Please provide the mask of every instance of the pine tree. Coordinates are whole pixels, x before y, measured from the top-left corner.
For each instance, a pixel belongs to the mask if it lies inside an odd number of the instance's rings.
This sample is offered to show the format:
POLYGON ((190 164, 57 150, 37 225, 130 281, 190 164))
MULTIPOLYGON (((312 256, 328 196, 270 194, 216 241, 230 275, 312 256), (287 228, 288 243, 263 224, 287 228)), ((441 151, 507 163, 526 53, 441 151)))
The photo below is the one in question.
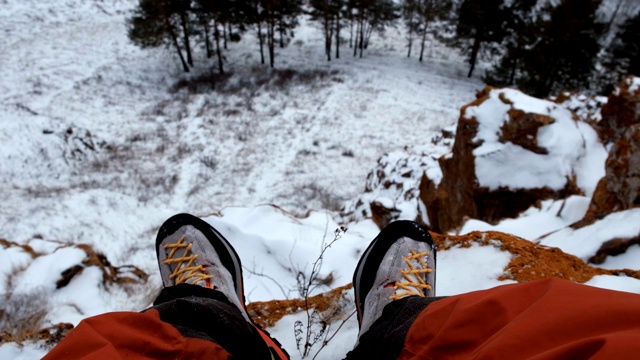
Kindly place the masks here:
POLYGON ((441 21, 448 21, 449 15, 454 4, 449 0, 418 0, 418 7, 421 23, 418 29, 421 36, 421 46, 420 50, 419 61, 422 62, 424 54, 426 40, 431 24, 437 20, 441 21))
MULTIPOLYGON (((189 73, 189 66, 182 53, 182 49, 179 43, 178 39, 180 35, 179 24, 175 17, 176 5, 173 0, 139 0, 139 5, 135 10, 133 16, 127 20, 129 39, 135 44, 143 48, 152 47, 158 47, 167 44, 173 46, 177 53, 184 71, 189 73)), ((187 53, 190 53, 188 46, 187 53)))
POLYGON ((469 61, 470 69, 467 77, 472 77, 482 46, 489 43, 499 43, 505 35, 504 24, 508 15, 506 11, 502 0, 464 0, 459 10, 456 32, 459 40, 468 40, 460 42, 464 50, 469 52, 469 61))
POLYGON ((251 8, 251 12, 249 18, 250 23, 256 24, 257 34, 260 46, 261 60, 264 65, 264 50, 265 40, 269 58, 270 66, 274 68, 275 60, 275 54, 276 34, 279 34, 279 41, 280 47, 284 47, 289 38, 293 36, 293 30, 298 24, 298 17, 301 12, 301 0, 251 0, 249 3, 251 8))
POLYGON ((341 13, 343 12, 344 0, 310 0, 310 4, 312 8, 310 14, 312 20, 320 22, 322 28, 325 41, 325 52, 328 61, 331 61, 331 48, 335 33, 336 49, 336 57, 339 57, 339 46, 341 13))
POLYGON ((522 57, 522 76, 517 82, 519 87, 537 97, 545 97, 553 92, 565 90, 580 90, 588 87, 593 74, 596 58, 600 49, 599 40, 604 26, 596 21, 596 13, 602 0, 563 0, 559 5, 550 10, 550 18, 543 26, 540 40, 522 57))
POLYGON ((359 49, 359 56, 363 57, 363 52, 368 46, 371 36, 374 31, 380 33, 384 32, 385 28, 394 24, 399 17, 398 8, 393 0, 348 0, 348 7, 350 14, 353 44, 354 44, 354 57, 358 54, 359 49), (355 25, 355 33, 353 30, 355 25))
POLYGON ((402 16, 405 22, 408 31, 407 38, 408 43, 407 46, 408 50, 407 57, 410 58, 413 44, 414 34, 416 34, 419 27, 421 23, 419 13, 420 7, 419 9, 420 0, 404 0, 401 5, 402 11, 402 16))
POLYGON ((503 41, 504 51, 497 65, 487 72, 483 79, 486 83, 496 86, 513 86, 516 82, 518 75, 521 71, 523 58, 527 56, 527 49, 530 49, 539 39, 541 35, 540 30, 542 27, 542 19, 547 14, 536 10, 537 0, 514 0, 505 10, 507 15, 505 18, 504 26, 505 36, 503 41))
POLYGON ((621 76, 625 76, 630 74, 640 76, 640 12, 633 17, 628 19, 622 26, 613 43, 611 52, 612 58, 608 67, 613 72, 621 76))

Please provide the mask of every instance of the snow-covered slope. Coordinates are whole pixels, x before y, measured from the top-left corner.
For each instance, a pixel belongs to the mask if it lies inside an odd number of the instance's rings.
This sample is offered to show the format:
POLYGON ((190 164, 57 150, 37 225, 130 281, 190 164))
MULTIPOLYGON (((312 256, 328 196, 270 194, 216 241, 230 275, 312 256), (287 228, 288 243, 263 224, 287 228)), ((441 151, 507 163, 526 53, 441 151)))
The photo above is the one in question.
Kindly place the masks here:
MULTIPOLYGON (((66 0, 62 1, 6 0, 0 8, 0 112, 0 188, 4 200, 0 209, 0 238, 31 246, 38 253, 35 257, 21 248, 0 249, 1 292, 7 307, 31 296, 46 298, 42 326, 70 322, 107 311, 144 309, 161 286, 153 246, 156 230, 169 215, 184 211, 203 216, 231 240, 244 261, 247 299, 255 301, 298 297, 298 272, 308 275, 324 246, 333 240, 338 206, 362 192, 368 173, 384 153, 434 158, 446 151, 446 145, 430 143, 443 128, 455 124, 461 106, 471 101, 482 85, 478 79, 467 79, 463 57, 432 40, 424 64, 405 57, 402 32, 391 29, 384 38, 375 36, 364 60, 349 56, 327 63, 322 54, 321 32, 312 24, 302 23, 290 47, 278 51, 277 72, 260 65, 254 37, 250 33, 226 53, 232 76, 210 92, 206 84, 194 89, 184 85, 209 73, 209 65, 200 53, 193 74, 182 74, 172 52, 166 49, 139 50, 127 41, 125 21, 136 0, 66 0), (84 255, 72 244, 89 244, 116 265, 132 264, 151 275, 144 285, 104 287, 97 270, 89 267, 64 287, 56 290, 57 273, 84 255)), ((438 294, 453 294, 495 286, 511 255, 493 247, 452 248, 439 256, 438 294)), ((320 277, 334 280, 314 289, 315 294, 349 282, 359 255, 378 231, 370 219, 347 224, 348 230, 324 255, 320 277)), ((584 208, 585 198, 573 198, 564 209, 567 219, 551 221, 560 204, 546 202, 541 209, 532 209, 520 218, 536 236, 565 227, 584 208)), ((353 316, 318 359, 336 359, 344 355, 355 341, 357 325, 353 316)), ((23 347, 11 343, 0 346, 0 358, 39 358, 46 350, 42 343, 28 343, 23 347)), ((270 329, 297 359, 293 325, 303 314, 286 317, 270 329)), ((613 287, 611 277, 600 279, 598 285, 613 287)), ((497 229, 517 229, 505 221, 497 229)), ((614 284, 632 292, 636 285, 614 284)))

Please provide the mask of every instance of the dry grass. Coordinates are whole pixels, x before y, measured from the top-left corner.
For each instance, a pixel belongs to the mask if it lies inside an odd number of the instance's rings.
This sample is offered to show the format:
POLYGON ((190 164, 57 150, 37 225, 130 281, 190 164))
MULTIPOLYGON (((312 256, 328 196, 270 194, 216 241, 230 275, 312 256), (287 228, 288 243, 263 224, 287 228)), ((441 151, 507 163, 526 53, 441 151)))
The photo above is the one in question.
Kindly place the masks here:
POLYGON ((186 79, 181 79, 170 88, 170 92, 175 94, 184 91, 190 94, 199 94, 215 92, 228 95, 247 93, 254 94, 259 91, 286 90, 293 86, 304 85, 312 87, 320 86, 328 81, 341 82, 338 70, 329 70, 311 69, 307 70, 287 69, 272 69, 261 66, 255 66, 246 70, 235 73, 219 74, 202 74, 186 79))
POLYGON ((41 330, 43 326, 43 321, 49 310, 49 303, 48 299, 43 292, 35 292, 31 293, 15 295, 7 294, 0 305, 0 342, 14 341, 20 343, 28 339, 30 335, 41 330))
MULTIPOLYGON (((52 306, 57 306, 51 302, 49 292, 35 290, 31 292, 18 294, 10 292, 0 295, 0 343, 13 342, 20 345, 27 341, 44 341, 44 346, 53 346, 65 336, 74 327, 70 324, 62 323, 52 325, 45 322, 46 317, 52 306)), ((115 266, 102 254, 95 251, 90 245, 69 245, 55 241, 60 247, 75 247, 84 251, 87 255, 81 262, 70 267, 62 272, 56 283, 56 288, 62 288, 66 286, 87 267, 98 267, 102 273, 102 285, 106 288, 117 285, 127 291, 135 291, 139 293, 140 289, 147 281, 148 275, 139 268, 131 265, 115 266)), ((4 248, 19 247, 34 258, 48 255, 35 252, 31 247, 0 239, 0 245, 4 248)), ((15 289, 15 281, 24 269, 16 267, 6 278, 6 289, 15 289)))

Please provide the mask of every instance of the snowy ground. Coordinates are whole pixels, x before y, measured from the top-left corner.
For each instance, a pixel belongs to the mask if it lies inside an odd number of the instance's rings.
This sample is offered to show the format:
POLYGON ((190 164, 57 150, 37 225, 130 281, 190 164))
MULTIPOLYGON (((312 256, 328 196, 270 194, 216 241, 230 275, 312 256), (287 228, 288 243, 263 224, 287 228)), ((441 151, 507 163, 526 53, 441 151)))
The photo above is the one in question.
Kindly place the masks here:
MULTIPOLYGON (((442 128, 456 123, 461 106, 473 100, 483 85, 478 79, 468 79, 461 55, 431 42, 425 63, 406 58, 400 32, 391 29, 385 38, 375 37, 364 59, 352 58, 344 46, 343 58, 327 63, 323 58, 320 31, 308 24, 298 29, 292 45, 278 52, 277 67, 305 74, 322 70, 315 82, 296 78, 281 85, 236 84, 240 78, 265 79, 272 72, 258 64, 259 56, 253 36, 248 34, 242 43, 232 44, 227 56, 232 78, 216 92, 190 90, 176 85, 180 80, 195 78, 208 70, 202 55, 195 60, 201 65, 190 75, 182 74, 170 49, 140 50, 127 41, 124 20, 136 1, 67 0, 54 2, 6 0, 0 10, 0 79, 0 187, 4 200, 0 212, 0 237, 54 253, 45 260, 31 261, 21 253, 0 252, 2 276, 23 268, 15 295, 42 293, 51 309, 44 323, 76 322, 85 317, 113 310, 141 310, 149 305, 149 298, 160 286, 153 244, 157 228, 169 215, 184 211, 204 216, 232 241, 244 261, 248 301, 298 297, 295 271, 307 272, 337 227, 334 210, 363 191, 366 176, 381 155, 415 145, 428 146, 442 128), (86 271, 61 292, 51 287, 55 279, 31 274, 54 274, 80 255, 72 249, 54 251, 49 240, 91 244, 116 264, 135 264, 152 275, 144 291, 134 295, 121 289, 106 290, 97 285, 98 274, 86 271), (293 217, 311 212, 304 220, 293 217), (223 216, 206 216, 218 211, 223 216), (263 204, 276 204, 284 210, 263 204)), ((509 260, 509 255, 490 248, 450 249, 439 257, 438 294, 454 294, 498 285, 497 277, 509 260)), ((321 277, 333 273, 335 287, 349 282, 359 255, 378 231, 371 221, 348 224, 348 233, 326 252, 321 277)), ((558 204, 548 204, 550 211, 530 209, 520 226, 540 234, 565 227, 581 210, 587 199, 574 199, 568 219, 548 221, 558 204)), ((335 359, 345 354, 355 341, 358 327, 353 317, 317 359, 335 359)), ((286 317, 271 330, 297 359, 292 324, 302 315, 286 317)), ((0 358, 38 358, 45 352, 37 343, 20 348, 12 344, 0 346, 0 358)), ((639 291, 634 284, 617 288, 639 291)), ((606 278, 599 285, 614 287, 606 278)))

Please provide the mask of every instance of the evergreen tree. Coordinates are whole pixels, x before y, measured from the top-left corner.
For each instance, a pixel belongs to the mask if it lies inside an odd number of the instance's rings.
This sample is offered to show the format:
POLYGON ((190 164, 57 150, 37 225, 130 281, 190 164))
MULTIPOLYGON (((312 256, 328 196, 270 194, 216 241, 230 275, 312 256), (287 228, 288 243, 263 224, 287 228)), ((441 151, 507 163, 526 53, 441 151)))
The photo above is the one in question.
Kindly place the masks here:
MULTIPOLYGON (((178 54, 182 67, 185 72, 189 72, 189 65, 186 63, 191 59, 189 55, 188 60, 186 60, 182 53, 182 48, 179 43, 178 39, 180 35, 179 22, 176 18, 176 10, 179 9, 174 0, 139 0, 138 6, 135 10, 133 16, 127 20, 129 39, 135 44, 143 48, 167 45, 173 46, 178 54)), ((187 41, 182 44, 187 46, 187 54, 191 54, 187 41)), ((188 41, 188 34, 186 38, 188 41)))
POLYGON ((527 50, 533 47, 540 37, 540 30, 542 27, 542 19, 547 13, 540 13, 536 8, 538 0, 514 0, 505 10, 507 15, 505 18, 504 26, 505 36, 503 41, 504 53, 495 67, 487 72, 483 79, 486 83, 496 86, 512 86, 516 83, 516 79, 522 67, 522 61, 527 55, 527 50))
POLYGON ((221 49, 221 43, 220 26, 224 27, 224 23, 221 19, 227 19, 230 15, 231 10, 229 1, 223 0, 196 0, 193 11, 198 15, 199 21, 203 29, 202 30, 207 57, 211 57, 212 49, 210 34, 212 30, 215 46, 216 57, 218 61, 218 70, 220 74, 224 74, 224 68, 223 57, 221 49))
POLYGON ((421 19, 419 15, 420 8, 419 6, 421 0, 404 0, 401 5, 402 11, 402 16, 405 22, 408 31, 407 38, 408 43, 407 46, 408 50, 407 57, 410 58, 412 49, 414 34, 416 34, 421 23, 421 19))
POLYGON ((600 50, 599 39, 603 29, 603 25, 596 22, 596 13, 602 0, 563 0, 560 4, 551 10, 549 20, 544 23, 540 39, 522 58, 522 77, 516 81, 520 88, 535 96, 544 97, 555 91, 584 89, 592 78, 596 58, 600 50))
POLYGON ((280 36, 279 42, 281 47, 284 47, 289 38, 293 36, 293 30, 298 24, 298 17, 301 12, 301 0, 250 0, 250 4, 251 10, 249 18, 249 22, 256 25, 258 39, 260 46, 261 60, 264 65, 264 53, 263 49, 266 42, 271 67, 274 67, 275 59, 275 55, 276 33, 280 36))
POLYGON ((423 60, 426 39, 429 32, 430 26, 433 23, 437 20, 444 21, 448 20, 453 4, 450 0, 418 0, 418 7, 421 23, 418 29, 421 36, 421 46, 420 50, 419 61, 422 62, 423 60))
POLYGON ((395 4, 393 0, 348 0, 348 7, 350 14, 352 36, 354 47, 354 51, 353 55, 356 56, 359 49, 359 56, 363 57, 363 52, 368 46, 372 33, 375 31, 380 33, 384 31, 387 26, 393 25, 399 17, 398 11, 399 9, 395 4), (355 26, 355 32, 353 31, 355 26))
POLYGON ((325 41, 325 53, 329 62, 331 59, 331 48, 335 33, 336 51, 336 58, 339 58, 339 44, 341 23, 341 15, 343 11, 344 4, 344 0, 310 0, 310 4, 312 8, 311 14, 311 19, 320 22, 322 28, 325 41))
POLYGON ((506 11, 502 0, 464 0, 459 10, 456 32, 459 40, 468 40, 460 43, 465 51, 469 51, 469 59, 470 69, 467 77, 471 77, 475 68, 483 44, 494 43, 499 43, 505 37, 504 24, 508 15, 506 11))
POLYGON ((620 76, 625 76, 630 74, 640 76, 640 12, 636 15, 628 19, 622 26, 613 43, 611 52, 612 56, 608 68, 612 71, 620 76))

